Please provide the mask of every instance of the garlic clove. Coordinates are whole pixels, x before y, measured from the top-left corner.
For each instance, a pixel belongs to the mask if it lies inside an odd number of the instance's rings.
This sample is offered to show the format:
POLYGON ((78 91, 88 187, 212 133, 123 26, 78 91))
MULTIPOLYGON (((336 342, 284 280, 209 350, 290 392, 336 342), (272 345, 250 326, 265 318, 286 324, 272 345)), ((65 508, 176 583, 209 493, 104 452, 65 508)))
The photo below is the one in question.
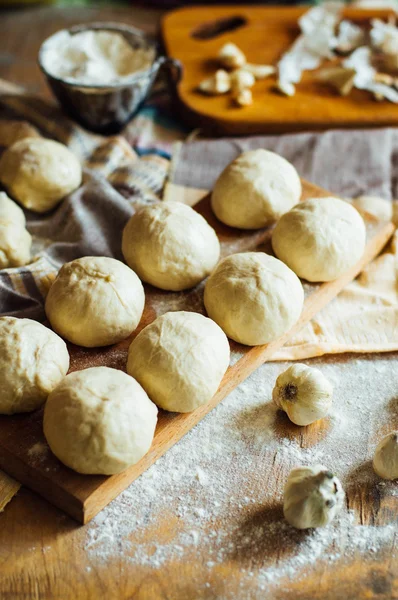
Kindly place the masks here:
POLYGON ((384 479, 391 480, 398 479, 398 431, 393 431, 381 440, 376 448, 373 460, 373 468, 378 475, 384 479))
POLYGON ((297 425, 304 426, 327 416, 332 403, 333 391, 333 386, 327 379, 320 370, 303 364, 298 363, 293 365, 278 376, 274 387, 272 396, 273 400, 278 407, 287 413, 290 420, 297 425))
POLYGON ((250 88, 254 85, 255 81, 254 75, 244 68, 233 71, 230 76, 231 83, 231 87, 234 92, 238 92, 245 89, 250 88))
POLYGON ((245 70, 250 72, 254 76, 256 80, 261 80, 266 78, 272 75, 276 72, 276 67, 269 65, 262 65, 247 63, 244 66, 245 70))
POLYGON ((218 54, 218 59, 220 64, 224 67, 230 69, 242 67, 246 62, 246 57, 242 51, 233 43, 227 43, 223 45, 218 54))
POLYGON ((251 105, 253 102, 253 98, 252 93, 250 89, 246 88, 239 91, 235 93, 233 97, 234 101, 238 106, 243 107, 251 105))
POLYGON ((220 95, 229 92, 231 88, 231 82, 229 73, 226 70, 218 69, 214 75, 204 80, 199 84, 198 89, 203 93, 210 95, 220 95))
POLYGON ((285 518, 291 525, 299 529, 304 529, 324 526, 331 522, 343 506, 345 495, 340 482, 327 468, 321 465, 315 465, 295 468, 291 471, 285 484, 283 508, 285 518))

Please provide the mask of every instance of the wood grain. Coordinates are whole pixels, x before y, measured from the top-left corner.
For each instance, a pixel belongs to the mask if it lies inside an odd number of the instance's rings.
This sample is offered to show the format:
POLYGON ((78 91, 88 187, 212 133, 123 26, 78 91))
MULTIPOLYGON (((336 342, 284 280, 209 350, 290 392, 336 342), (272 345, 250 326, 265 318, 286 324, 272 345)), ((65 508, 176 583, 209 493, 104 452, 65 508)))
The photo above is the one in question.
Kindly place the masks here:
MULTIPOLYGON (((214 73, 217 66, 215 59, 221 46, 228 41, 233 41, 244 51, 249 62, 275 65, 299 33, 297 20, 308 8, 272 6, 252 6, 243 4, 232 6, 213 6, 210 12, 207 7, 187 7, 173 11, 163 19, 162 32, 168 54, 181 60, 184 66, 184 76, 179 88, 179 94, 187 119, 196 127, 200 126, 211 134, 236 135, 262 134, 341 128, 376 127, 392 125, 398 125, 398 111, 396 105, 387 101, 376 103, 369 92, 354 90, 349 96, 343 97, 316 80, 312 71, 305 72, 301 82, 297 85, 295 97, 289 98, 274 92, 275 78, 271 77, 256 83, 253 89, 253 104, 242 109, 234 105, 229 94, 210 97, 198 93, 197 87, 201 81, 214 73), (191 35, 203 24, 234 16, 245 18, 247 23, 239 29, 205 40, 196 39, 191 35)), ((375 17, 386 18, 388 11, 366 11, 348 7, 344 12, 344 16, 357 22, 364 23, 375 17)))
MULTIPOLYGON (((15 479, 31 488, 81 522, 86 523, 198 423, 207 414, 258 367, 272 358, 273 353, 285 343, 310 321, 312 317, 337 295, 384 247, 394 230, 392 223, 380 223, 368 215, 366 219, 368 239, 366 249, 360 261, 339 279, 325 284, 306 284, 306 297, 301 317, 291 330, 275 341, 263 346, 250 347, 231 342, 231 350, 240 357, 228 370, 216 394, 209 403, 188 414, 172 414, 161 410, 151 450, 138 463, 120 474, 109 477, 81 475, 62 465, 49 451, 42 433, 42 409, 31 414, 0 417, 0 467, 15 479), (43 450, 38 457, 37 449, 43 450)), ((204 311, 202 300, 202 286, 190 291, 176 293, 160 292, 146 285, 146 306, 139 328, 129 339, 109 348, 88 350, 69 345, 73 370, 102 365, 125 369, 128 346, 140 330, 160 314, 175 309, 176 298, 185 309, 204 311)), ((255 231, 240 231, 223 225, 216 220, 210 208, 209 197, 205 197, 197 206, 202 215, 213 225, 220 239, 223 255, 253 249, 270 251, 271 228, 255 231)), ((331 194, 303 180, 303 199, 310 197, 319 197, 319 201, 331 194)))

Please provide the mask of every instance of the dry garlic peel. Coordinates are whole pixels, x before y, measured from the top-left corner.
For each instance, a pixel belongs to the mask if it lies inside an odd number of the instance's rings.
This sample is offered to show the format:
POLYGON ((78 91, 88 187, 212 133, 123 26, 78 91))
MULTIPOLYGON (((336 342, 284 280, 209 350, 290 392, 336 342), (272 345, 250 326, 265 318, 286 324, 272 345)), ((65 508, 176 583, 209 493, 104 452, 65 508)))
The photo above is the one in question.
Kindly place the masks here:
POLYGON ((373 468, 378 475, 384 479, 393 480, 398 478, 398 431, 394 431, 386 436, 381 440, 376 448, 373 460, 373 468))
POLYGON ((243 66, 246 62, 246 58, 243 52, 233 43, 226 43, 220 50, 218 56, 219 63, 224 67, 230 69, 239 68, 243 66))
POLYGON ((304 529, 324 526, 331 522, 342 507, 345 495, 340 482, 327 468, 321 465, 294 468, 289 475, 285 487, 283 509, 286 520, 293 526, 299 529, 304 529))
POLYGON ((278 407, 287 413, 290 420, 297 425, 305 426, 311 423, 326 416, 332 403, 333 387, 320 370, 301 364, 294 364, 281 374, 277 378, 275 386, 273 390, 273 400, 278 407))

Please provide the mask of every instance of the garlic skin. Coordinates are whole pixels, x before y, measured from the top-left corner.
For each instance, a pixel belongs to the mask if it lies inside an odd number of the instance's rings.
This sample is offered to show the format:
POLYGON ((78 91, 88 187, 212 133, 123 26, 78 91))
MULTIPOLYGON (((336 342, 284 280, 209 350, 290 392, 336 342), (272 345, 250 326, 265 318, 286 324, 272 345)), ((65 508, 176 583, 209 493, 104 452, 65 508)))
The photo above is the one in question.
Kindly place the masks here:
POLYGON ((305 529, 324 526, 330 523, 343 506, 345 494, 339 480, 325 467, 321 465, 294 468, 289 475, 285 487, 283 509, 286 520, 294 527, 298 529, 305 529))
POLYGON ((385 436, 379 443, 376 448, 373 460, 373 468, 377 475, 384 479, 393 480, 398 478, 398 431, 394 431, 385 436))
POLYGON ((329 410, 332 402, 333 392, 333 386, 326 378, 319 369, 311 367, 299 363, 293 365, 278 376, 274 387, 272 396, 273 400, 278 407, 287 413, 290 420, 297 425, 304 426, 327 416, 329 410))

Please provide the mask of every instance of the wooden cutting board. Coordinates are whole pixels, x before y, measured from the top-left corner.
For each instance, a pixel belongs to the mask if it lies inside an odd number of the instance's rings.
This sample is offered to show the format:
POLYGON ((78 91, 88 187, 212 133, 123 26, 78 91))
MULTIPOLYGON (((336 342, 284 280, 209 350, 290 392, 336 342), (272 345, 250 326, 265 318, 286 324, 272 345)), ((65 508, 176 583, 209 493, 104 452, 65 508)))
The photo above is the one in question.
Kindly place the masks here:
MULTIPOLYGON (((290 331, 277 340, 266 345, 252 348, 231 342, 234 360, 226 374, 217 393, 209 403, 188 414, 176 414, 160 411, 158 423, 153 444, 149 452, 138 464, 115 476, 89 476, 76 473, 59 462, 51 453, 45 441, 42 431, 42 409, 29 414, 0 417, 0 468, 23 484, 29 487, 82 523, 86 523, 93 517, 190 430, 225 397, 263 363, 271 359, 273 353, 295 334, 378 254, 392 235, 394 228, 391 223, 381 223, 369 215, 365 216, 368 238, 365 254, 359 263, 339 279, 325 284, 305 284, 306 300, 300 320, 290 331)), ((193 310, 204 313, 203 297, 203 283, 192 290, 175 293, 158 290, 150 286, 145 286, 146 302, 143 318, 137 331, 129 338, 115 346, 97 349, 87 349, 69 345, 71 360, 71 371, 102 365, 124 370, 127 360, 128 346, 139 331, 158 316, 170 310, 193 310)), ((272 252, 270 244, 271 228, 255 231, 240 231, 223 225, 212 215, 208 195, 195 207, 217 231, 221 244, 223 256, 238 252, 256 249, 272 252)), ((330 196, 328 192, 304 181, 302 198, 330 196)))
MULTIPOLYGON (((208 97, 198 92, 196 88, 201 81, 214 73, 217 67, 215 59, 221 46, 228 41, 236 43, 245 53, 249 62, 276 65, 279 59, 299 34, 298 19, 309 7, 251 6, 235 6, 189 7, 176 10, 166 15, 162 24, 162 31, 167 53, 183 63, 184 74, 178 89, 179 96, 188 118, 193 126, 205 128, 206 132, 231 135, 261 134, 336 128, 348 128, 398 126, 398 106, 387 101, 376 102, 368 92, 355 90, 347 97, 341 97, 327 86, 316 81, 313 72, 305 72, 294 97, 288 99, 272 90, 276 80, 272 77, 256 83, 253 89, 254 102, 251 106, 240 108, 233 105, 230 95, 208 97), (209 34, 228 24, 237 28, 208 38, 209 34)), ((347 8, 343 16, 358 23, 365 23, 376 17, 384 19, 389 15, 388 11, 347 8)))

